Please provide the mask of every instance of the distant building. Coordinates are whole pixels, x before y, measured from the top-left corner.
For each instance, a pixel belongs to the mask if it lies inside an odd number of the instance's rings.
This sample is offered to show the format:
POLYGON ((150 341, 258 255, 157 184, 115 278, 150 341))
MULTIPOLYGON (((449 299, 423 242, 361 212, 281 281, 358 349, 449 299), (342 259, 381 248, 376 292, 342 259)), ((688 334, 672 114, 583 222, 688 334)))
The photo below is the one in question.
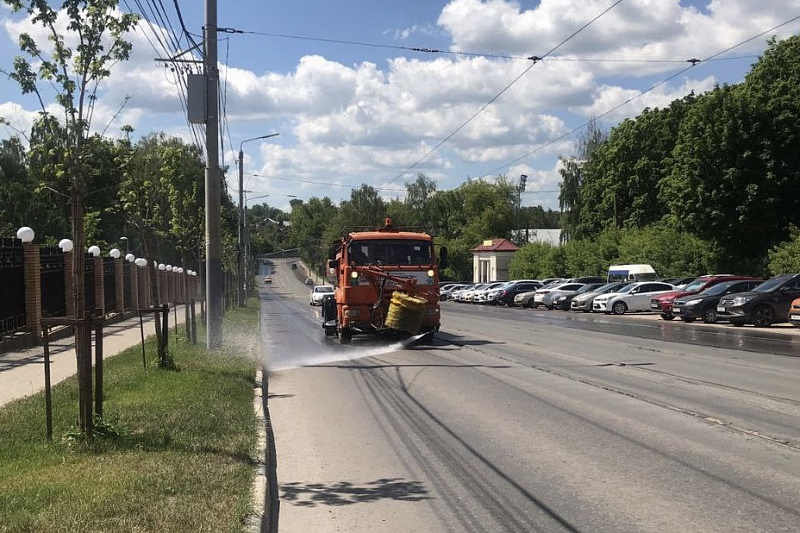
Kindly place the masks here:
POLYGON ((482 283, 496 281, 504 281, 509 279, 509 265, 514 254, 519 248, 507 239, 491 239, 485 241, 479 246, 471 250, 473 254, 473 281, 477 283, 482 283))
POLYGON ((533 243, 537 242, 549 244, 556 246, 561 245, 561 229, 521 229, 512 232, 512 236, 514 237, 516 242, 526 242, 533 243), (516 240, 516 234, 519 234, 521 238, 516 240))

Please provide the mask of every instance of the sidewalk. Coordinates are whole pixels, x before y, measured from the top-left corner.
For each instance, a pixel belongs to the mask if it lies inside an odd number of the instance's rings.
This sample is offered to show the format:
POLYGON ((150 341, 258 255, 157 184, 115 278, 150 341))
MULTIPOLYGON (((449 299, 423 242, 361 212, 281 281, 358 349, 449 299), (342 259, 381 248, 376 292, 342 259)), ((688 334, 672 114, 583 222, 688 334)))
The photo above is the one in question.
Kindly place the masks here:
MULTIPOLYGON (((44 389, 44 354, 43 345, 28 349, 0 354, 0 407, 10 402, 36 393, 44 389)), ((132 346, 140 345, 141 339, 139 317, 137 315, 112 324, 106 324, 103 329, 103 360, 118 354, 132 346)), ((54 385, 76 374, 77 364, 74 346, 74 337, 68 337, 50 343, 50 357, 51 383, 54 385)), ((143 317, 145 338, 156 334, 152 314, 143 317)), ((179 305, 177 313, 177 321, 179 325, 185 322, 184 305, 179 305)), ((175 311, 170 308, 170 335, 174 335, 175 319, 175 311)), ((92 350, 94 355, 94 342, 92 350)))

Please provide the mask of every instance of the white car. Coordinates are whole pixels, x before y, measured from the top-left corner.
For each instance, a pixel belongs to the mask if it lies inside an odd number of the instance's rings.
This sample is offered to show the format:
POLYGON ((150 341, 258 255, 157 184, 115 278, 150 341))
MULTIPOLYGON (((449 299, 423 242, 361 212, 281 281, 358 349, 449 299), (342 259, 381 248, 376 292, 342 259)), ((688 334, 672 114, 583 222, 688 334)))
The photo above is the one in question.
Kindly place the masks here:
POLYGON ((472 301, 475 303, 487 303, 490 298, 490 293, 493 300, 494 295, 493 291, 497 291, 500 287, 505 286, 507 282, 495 282, 488 285, 488 286, 474 293, 472 301))
POLYGON ((600 295, 595 298, 592 303, 592 311, 597 312, 624 314, 625 312, 646 311, 650 311, 650 299, 655 296, 667 292, 676 290, 675 286, 667 283, 659 282, 646 281, 642 282, 633 283, 622 288, 617 292, 600 295))
POLYGON ((326 285, 320 286, 314 286, 310 294, 310 305, 314 306, 322 304, 322 301, 325 296, 332 295, 334 294, 334 287, 326 285))

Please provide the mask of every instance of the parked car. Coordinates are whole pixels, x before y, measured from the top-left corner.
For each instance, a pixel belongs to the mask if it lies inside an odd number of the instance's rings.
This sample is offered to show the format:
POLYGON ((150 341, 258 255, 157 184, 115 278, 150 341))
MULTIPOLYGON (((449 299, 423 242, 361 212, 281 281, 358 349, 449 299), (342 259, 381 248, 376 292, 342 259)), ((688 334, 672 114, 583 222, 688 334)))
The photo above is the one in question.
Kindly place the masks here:
POLYGON ((675 278, 672 282, 668 282, 674 285, 679 289, 681 289, 687 286, 697 278, 695 277, 683 277, 679 278, 675 278))
POLYGON ((447 284, 440 287, 440 300, 444 301, 449 299, 453 292, 454 292, 465 287, 465 284, 451 283, 452 284, 447 284))
POLYGON ((650 301, 652 297, 666 292, 675 290, 675 286, 661 282, 653 281, 645 281, 633 283, 620 289, 619 292, 601 295, 596 297, 593 302, 593 311, 606 313, 623 314, 627 312, 646 311, 650 311, 650 301))
POLYGON ((732 294, 724 297, 720 301, 717 308, 718 317, 726 319, 734 326, 741 326, 747 323, 751 323, 757 327, 767 327, 774 323, 787 321, 788 313, 792 301, 800 296, 800 273, 779 275, 763 282, 751 291, 732 294))
POLYGON ((570 278, 566 281, 572 283, 580 283, 589 284, 598 283, 603 284, 607 283, 606 279, 602 277, 594 276, 584 276, 582 277, 570 278))
POLYGON ((264 283, 272 283, 272 277, 270 276, 265 276, 263 279, 264 283))
POLYGON ((466 289, 459 294, 458 302, 466 303, 470 303, 473 301, 475 293, 487 287, 489 283, 478 283, 468 289, 466 289))
POLYGON ((515 296, 525 292, 533 292, 542 286, 541 282, 537 280, 518 280, 505 287, 500 290, 495 298, 495 302, 499 305, 513 306, 515 296))
POLYGON ((334 295, 334 290, 333 286, 325 285, 313 287, 310 294, 310 305, 314 306, 321 305, 324 297, 330 295, 334 295))
POLYGON ((721 274, 717 275, 709 275, 698 277, 688 284, 678 290, 659 295, 651 299, 651 309, 661 313, 661 318, 665 320, 671 320, 675 318, 672 309, 674 300, 702 292, 711 287, 719 283, 727 281, 737 280, 756 279, 748 276, 737 276, 726 274, 721 274))
POLYGON ((705 323, 715 323, 717 319, 717 306, 721 298, 730 294, 749 291, 764 281, 756 278, 746 280, 730 280, 720 282, 697 294, 683 296, 673 301, 671 312, 685 322, 693 322, 698 319, 702 319, 705 323))
POLYGON ((574 311, 591 312, 593 300, 600 295, 616 292, 623 287, 632 283, 631 281, 623 281, 619 282, 614 282, 605 284, 592 291, 581 294, 575 296, 570 303, 570 310, 574 311))
POLYGON ((308 277, 307 277, 304 282, 306 285, 310 285, 309 286, 314 284, 314 280, 312 278, 308 277))
POLYGON ((466 284, 459 288, 452 290, 449 295, 449 299, 455 301, 460 301, 461 295, 464 292, 469 290, 473 288, 478 284, 472 283, 470 284, 466 284))
MULTIPOLYGON (((491 293, 506 285, 507 284, 506 280, 501 282, 496 282, 490 283, 482 289, 475 291, 472 298, 472 303, 479 303, 484 304, 488 302, 491 293)), ((491 298, 494 299, 494 294, 491 294, 491 298)))
POLYGON ((596 282, 592 283, 586 283, 580 288, 574 291, 558 291, 559 294, 552 296, 552 308, 560 309, 566 311, 570 310, 572 301, 576 296, 593 291, 606 284, 602 282, 596 282))
POLYGON ((534 307, 538 307, 539 304, 544 306, 548 309, 554 309, 554 299, 556 298, 565 292, 575 292, 584 286, 584 283, 565 283, 549 288, 538 289, 534 298, 534 307))
POLYGON ((800 298, 796 298, 791 304, 788 316, 788 321, 793 325, 800 328, 800 298))

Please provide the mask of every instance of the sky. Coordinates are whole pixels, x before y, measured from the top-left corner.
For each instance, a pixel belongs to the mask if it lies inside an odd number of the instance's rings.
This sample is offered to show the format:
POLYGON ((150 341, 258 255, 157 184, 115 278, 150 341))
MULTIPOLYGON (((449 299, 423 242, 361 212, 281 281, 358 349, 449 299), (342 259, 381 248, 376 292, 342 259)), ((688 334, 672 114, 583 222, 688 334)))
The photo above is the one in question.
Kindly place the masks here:
MULTIPOLYGON (((238 200, 238 152, 243 151, 243 182, 248 205, 265 203, 288 211, 291 198, 329 197, 335 202, 348 199, 352 190, 368 183, 386 199, 404 197, 406 184, 422 173, 434 180, 439 190, 453 189, 470 179, 495 179, 501 175, 513 183, 528 175, 522 204, 558 209, 559 158, 575 155, 576 141, 592 119, 605 131, 648 108, 659 108, 690 93, 701 94, 720 84, 741 82, 772 36, 785 38, 800 32, 800 0, 553 0, 531 1, 485 0, 218 0, 220 96, 223 103, 220 156, 231 196, 238 200), (273 133, 280 134, 264 140, 248 140, 273 133)), ((111 77, 101 85, 92 116, 92 131, 119 138, 123 124, 134 127, 133 140, 157 131, 203 145, 204 128, 188 124, 181 87, 190 68, 199 73, 197 64, 156 61, 172 57, 202 41, 205 3, 200 0, 121 0, 119 9, 146 15, 129 39, 134 46, 130 61, 113 66, 111 77)), ((28 131, 41 105, 0 72, 0 116, 8 125, 0 125, 0 139, 28 131)), ((42 32, 22 14, 13 14, 3 3, 0 7, 0 71, 11 71, 20 33, 27 32, 44 41, 42 32)), ((60 116, 45 85, 46 107, 60 116)), ((201 59, 190 52, 179 57, 201 59)))

